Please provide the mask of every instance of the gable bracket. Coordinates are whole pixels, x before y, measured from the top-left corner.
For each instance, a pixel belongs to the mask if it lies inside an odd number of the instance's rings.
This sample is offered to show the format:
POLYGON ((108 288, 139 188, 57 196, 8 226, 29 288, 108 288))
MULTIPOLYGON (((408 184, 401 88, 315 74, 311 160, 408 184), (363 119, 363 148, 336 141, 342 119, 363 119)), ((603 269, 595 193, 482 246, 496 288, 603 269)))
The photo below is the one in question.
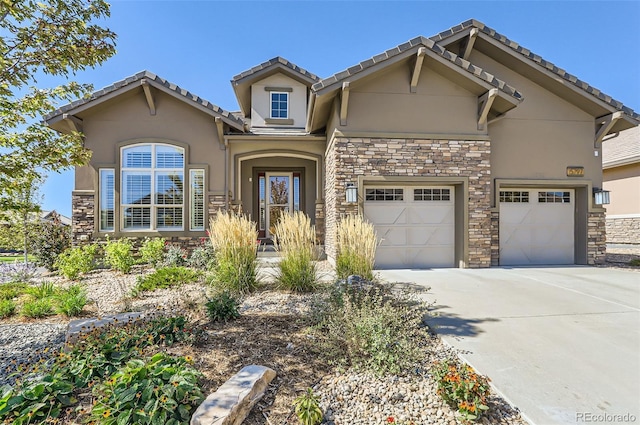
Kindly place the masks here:
POLYGON ((62 115, 63 120, 66 122, 69 128, 72 132, 83 132, 83 121, 80 119, 72 115, 66 113, 62 115))
POLYGON ((217 131, 218 140, 220 149, 224 150, 226 146, 225 144, 224 135, 224 125, 223 121, 221 117, 215 117, 214 119, 217 131))
POLYGON ((350 82, 343 82, 342 87, 341 103, 340 112, 340 123, 343 127, 347 125, 347 117, 349 97, 350 87, 350 82))
POLYGON ((461 45, 461 56, 463 60, 468 60, 479 32, 479 28, 472 28, 469 35, 461 45))
POLYGON ((417 87, 425 55, 426 55, 426 47, 420 47, 417 52, 416 59, 411 79, 410 88, 410 93, 417 93, 417 87))
POLYGON ((156 115, 156 108, 155 103, 148 80, 142 78, 141 83, 141 84, 143 88, 146 100, 149 108, 150 114, 152 116, 156 115))
POLYGON ((488 114, 491 108, 493 102, 498 94, 498 89, 493 88, 478 98, 478 130, 484 130, 485 126, 487 122, 488 114))
POLYGON ((596 119, 596 127, 597 129, 594 142, 594 148, 598 148, 601 144, 604 138, 619 119, 623 117, 623 112, 617 110, 616 112, 596 119))

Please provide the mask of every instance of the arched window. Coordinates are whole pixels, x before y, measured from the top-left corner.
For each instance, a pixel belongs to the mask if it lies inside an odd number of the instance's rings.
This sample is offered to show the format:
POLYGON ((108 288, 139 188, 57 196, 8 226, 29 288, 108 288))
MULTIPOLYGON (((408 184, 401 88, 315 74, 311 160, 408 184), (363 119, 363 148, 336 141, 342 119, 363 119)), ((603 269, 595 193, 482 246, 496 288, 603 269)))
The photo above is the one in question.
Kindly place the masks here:
POLYGON ((184 172, 185 166, 184 149, 171 145, 156 143, 146 143, 121 148, 121 210, 120 218, 122 231, 163 230, 184 230, 184 172))

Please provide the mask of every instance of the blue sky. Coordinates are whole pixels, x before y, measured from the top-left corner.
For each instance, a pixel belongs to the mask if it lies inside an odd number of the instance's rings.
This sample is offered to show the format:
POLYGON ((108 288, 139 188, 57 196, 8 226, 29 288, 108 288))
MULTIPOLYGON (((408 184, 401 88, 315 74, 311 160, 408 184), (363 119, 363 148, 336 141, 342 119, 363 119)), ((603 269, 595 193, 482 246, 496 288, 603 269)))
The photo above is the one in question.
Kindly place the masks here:
MULTIPOLYGON (((239 109, 229 81, 234 75, 276 56, 281 56, 322 77, 326 77, 419 35, 430 36, 471 18, 478 20, 634 109, 640 111, 640 1, 471 1, 380 1, 376 2, 302 1, 273 2, 171 1, 124 1, 112 0, 111 17, 104 23, 118 34, 117 54, 100 67, 79 73, 73 79, 92 84, 97 89, 146 69, 228 110, 239 109)), ((73 188, 73 171, 51 175, 41 190, 44 195, 43 209, 55 209, 66 215, 71 215, 71 192, 73 188)), ((39 78, 39 86, 45 87, 64 82, 54 78, 39 78)))

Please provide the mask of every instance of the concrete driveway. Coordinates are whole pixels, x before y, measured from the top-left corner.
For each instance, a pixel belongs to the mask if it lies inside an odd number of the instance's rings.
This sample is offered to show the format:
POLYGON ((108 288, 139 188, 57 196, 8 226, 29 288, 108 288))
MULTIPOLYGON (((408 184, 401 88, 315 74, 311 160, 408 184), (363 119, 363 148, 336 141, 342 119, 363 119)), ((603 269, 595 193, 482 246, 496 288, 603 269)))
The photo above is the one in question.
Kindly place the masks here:
POLYGON ((462 350, 464 359, 479 371, 491 378, 494 386, 506 399, 519 408, 526 419, 535 425, 640 423, 640 272, 612 269, 576 266, 572 267, 464 269, 415 270, 386 270, 378 272, 387 282, 406 282, 431 287, 421 298, 434 303, 434 309, 440 316, 428 320, 449 344, 462 350))

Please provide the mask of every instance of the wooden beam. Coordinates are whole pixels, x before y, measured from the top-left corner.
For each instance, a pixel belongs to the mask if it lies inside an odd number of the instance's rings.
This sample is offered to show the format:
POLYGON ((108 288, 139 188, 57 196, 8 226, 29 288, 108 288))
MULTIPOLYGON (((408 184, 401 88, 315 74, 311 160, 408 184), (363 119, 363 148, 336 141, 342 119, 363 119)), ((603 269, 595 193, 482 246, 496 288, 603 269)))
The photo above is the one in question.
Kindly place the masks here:
POLYGON ((223 125, 224 125, 223 121, 221 117, 215 117, 214 119, 217 130, 217 134, 220 148, 224 150, 226 145, 225 146, 224 133, 224 129, 223 125))
POLYGON ((150 113, 152 116, 156 115, 156 108, 155 103, 148 80, 142 78, 141 83, 141 84, 143 88, 146 100, 147 101, 150 113))
POLYGON ((417 93, 417 87, 425 55, 426 55, 426 47, 421 47, 417 50, 416 59, 412 75, 410 86, 410 93, 417 93))
POLYGON ((347 117, 349 97, 350 87, 350 82, 343 82, 342 87, 341 105, 340 110, 340 123, 343 127, 347 125, 347 117))
POLYGON ((83 121, 80 119, 72 115, 64 113, 62 117, 63 119, 67 124, 69 128, 72 132, 80 132, 80 134, 83 130, 83 121))
POLYGON ((498 94, 498 89, 493 88, 478 98, 478 130, 484 130, 485 126, 487 122, 488 114, 494 100, 498 94))
POLYGON ((463 46, 462 53, 461 57, 467 61, 473 49, 474 44, 479 32, 479 28, 472 28, 468 37, 464 43, 463 46))
POLYGON ((619 119, 623 117, 623 112, 617 111, 613 113, 606 116, 602 117, 596 119, 596 125, 597 129, 595 137, 594 146, 596 148, 598 148, 602 142, 604 138, 619 119), (598 129, 598 124, 600 126, 598 129))

